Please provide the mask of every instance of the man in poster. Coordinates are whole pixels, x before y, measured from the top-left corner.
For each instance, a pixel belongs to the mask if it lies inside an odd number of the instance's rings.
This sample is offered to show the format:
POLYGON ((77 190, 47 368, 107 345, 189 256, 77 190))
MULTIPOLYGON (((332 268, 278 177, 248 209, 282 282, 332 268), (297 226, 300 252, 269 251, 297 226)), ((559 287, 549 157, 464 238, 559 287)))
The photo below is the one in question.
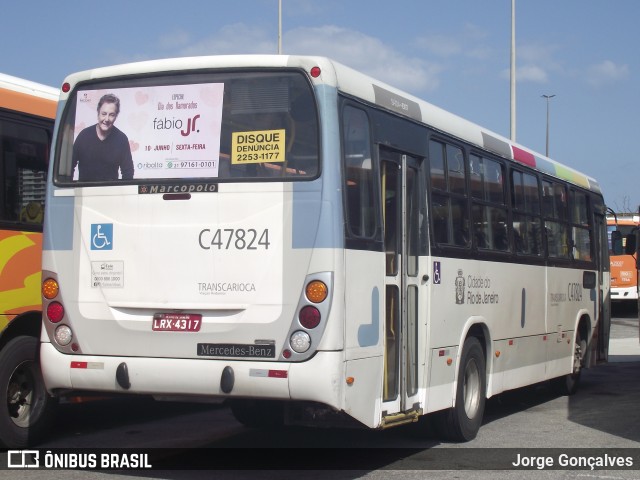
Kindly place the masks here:
POLYGON ((128 137, 114 125, 120 111, 120 99, 112 94, 105 94, 100 99, 97 106, 98 120, 96 124, 82 130, 75 141, 73 148, 73 169, 78 168, 78 181, 99 181, 118 180, 120 171, 122 180, 132 179, 134 174, 134 167, 128 137))

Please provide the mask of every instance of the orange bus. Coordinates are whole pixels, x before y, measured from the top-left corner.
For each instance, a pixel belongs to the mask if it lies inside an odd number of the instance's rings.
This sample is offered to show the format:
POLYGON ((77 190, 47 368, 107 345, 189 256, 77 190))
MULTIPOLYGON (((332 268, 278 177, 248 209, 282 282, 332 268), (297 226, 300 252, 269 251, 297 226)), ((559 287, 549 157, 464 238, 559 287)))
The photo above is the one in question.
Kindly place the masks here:
POLYGON ((0 73, 0 338, 0 443, 8 448, 19 448, 34 443, 40 434, 45 432, 51 417, 52 401, 44 387, 38 359, 41 319, 41 300, 40 293, 43 219, 48 160, 59 93, 57 89, 0 73))
POLYGON ((638 271, 636 268, 636 253, 627 253, 626 240, 629 235, 636 233, 640 223, 640 215, 619 213, 614 216, 607 216, 607 226, 609 233, 617 229, 621 234, 623 243, 622 253, 618 254, 614 253, 610 246, 611 293, 611 300, 616 301, 638 301, 638 271))

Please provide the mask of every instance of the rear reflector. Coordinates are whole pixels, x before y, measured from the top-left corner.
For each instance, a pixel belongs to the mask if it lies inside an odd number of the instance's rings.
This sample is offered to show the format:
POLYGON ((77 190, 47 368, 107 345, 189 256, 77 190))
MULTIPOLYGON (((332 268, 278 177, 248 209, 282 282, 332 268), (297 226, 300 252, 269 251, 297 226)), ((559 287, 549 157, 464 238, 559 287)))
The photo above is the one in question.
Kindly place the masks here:
POLYGON ((86 369, 103 370, 104 368, 104 363, 102 362, 90 362, 72 361, 70 365, 70 368, 75 369, 86 369))
POLYGON ((274 378, 287 378, 289 373, 285 370, 278 370, 256 369, 250 369, 249 374, 251 377, 274 378))

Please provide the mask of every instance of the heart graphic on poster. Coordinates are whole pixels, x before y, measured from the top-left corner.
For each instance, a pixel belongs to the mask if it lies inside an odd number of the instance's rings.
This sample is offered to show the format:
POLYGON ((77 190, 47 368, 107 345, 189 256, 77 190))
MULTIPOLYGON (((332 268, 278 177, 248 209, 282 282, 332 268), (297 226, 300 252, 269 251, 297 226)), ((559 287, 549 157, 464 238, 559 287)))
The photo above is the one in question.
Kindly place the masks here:
POLYGON ((134 152, 138 150, 139 148, 139 143, 136 142, 132 140, 129 140, 129 143, 131 152, 134 152))
POLYGON ((149 98, 149 95, 141 91, 139 91, 135 93, 135 98, 136 102, 138 105, 142 105, 148 102, 149 98))
POLYGON ((201 98, 205 105, 212 107, 220 107, 222 103, 223 97, 223 89, 221 85, 220 87, 216 86, 209 86, 201 88, 199 92, 201 98))

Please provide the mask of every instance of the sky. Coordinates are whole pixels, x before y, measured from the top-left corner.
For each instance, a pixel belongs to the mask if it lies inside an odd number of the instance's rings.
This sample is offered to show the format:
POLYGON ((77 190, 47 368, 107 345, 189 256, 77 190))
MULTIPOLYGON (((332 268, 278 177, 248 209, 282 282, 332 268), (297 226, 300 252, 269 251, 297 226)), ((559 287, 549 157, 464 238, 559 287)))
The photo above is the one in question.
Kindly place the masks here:
MULTIPOLYGON (((545 155, 548 129, 549 156, 596 179, 602 187, 607 205, 617 212, 637 212, 640 201, 640 155, 634 145, 640 134, 640 27, 640 0, 516 0, 516 142, 545 155)), ((282 54, 324 55, 377 78, 506 137, 511 137, 510 74, 511 36, 511 0, 282 0, 282 54)), ((64 0, 57 2, 28 1, 3 1, 0 35, 0 72, 57 87, 69 73, 103 66, 161 58, 223 54, 278 53, 278 0, 186 0, 171 2, 164 0, 111 0, 107 2, 64 0)))

